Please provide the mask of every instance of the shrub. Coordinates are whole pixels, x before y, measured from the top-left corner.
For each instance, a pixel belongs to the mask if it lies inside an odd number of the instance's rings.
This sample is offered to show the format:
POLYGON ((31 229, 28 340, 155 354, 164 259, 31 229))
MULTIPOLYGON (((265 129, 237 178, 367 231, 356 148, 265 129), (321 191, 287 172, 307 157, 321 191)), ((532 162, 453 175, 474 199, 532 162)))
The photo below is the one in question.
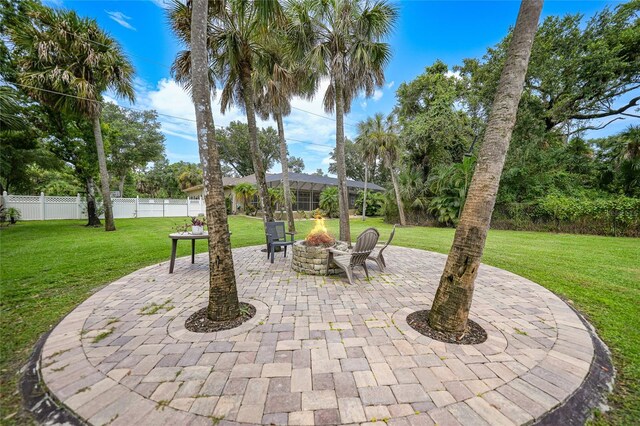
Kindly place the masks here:
MULTIPOLYGON (((384 197, 382 193, 378 192, 374 192, 367 190, 367 199, 366 216, 380 216, 382 213, 384 201, 384 197)), ((359 191, 358 195, 355 202, 356 214, 361 215, 362 213, 362 207, 364 196, 364 191, 359 191)))
POLYGON ((331 186, 326 188, 320 193, 319 205, 320 209, 322 209, 327 217, 336 217, 338 210, 339 205, 338 196, 338 187, 331 186))

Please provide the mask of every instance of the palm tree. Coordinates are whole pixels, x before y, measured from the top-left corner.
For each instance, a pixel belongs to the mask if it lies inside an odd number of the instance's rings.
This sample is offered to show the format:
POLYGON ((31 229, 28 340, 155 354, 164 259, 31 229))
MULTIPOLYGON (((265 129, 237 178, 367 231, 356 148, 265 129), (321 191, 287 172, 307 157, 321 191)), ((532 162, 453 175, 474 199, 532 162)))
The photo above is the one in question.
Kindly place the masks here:
POLYGON ((398 181, 398 173, 396 166, 400 156, 400 137, 399 139, 397 124, 393 115, 385 116, 381 113, 377 113, 366 121, 366 133, 374 150, 382 157, 384 163, 389 169, 399 214, 400 224, 404 226, 406 222, 403 204, 398 181))
POLYGON ((367 119, 358 123, 358 134, 355 141, 357 143, 365 165, 365 167, 363 201, 362 212, 362 221, 365 221, 366 217, 367 199, 367 189, 369 170, 369 165, 376 162, 378 153, 377 145, 372 133, 373 133, 374 123, 372 118, 367 118, 367 119))
POLYGON ((306 67, 312 70, 319 76, 328 76, 330 84, 324 96, 324 110, 329 113, 336 112, 336 159, 339 190, 340 218, 340 240, 350 241, 350 237, 344 141, 344 115, 349 113, 352 99, 360 92, 364 92, 366 96, 372 95, 376 87, 381 87, 384 82, 384 69, 391 56, 390 46, 382 41, 391 31, 398 15, 397 8, 385 0, 379 0, 371 3, 357 0, 303 0, 292 2, 288 9, 290 20, 288 24, 288 33, 296 54, 306 67))
MULTIPOLYGON (((256 121, 255 94, 253 82, 253 76, 257 59, 265 54, 265 44, 269 41, 268 26, 278 24, 281 14, 279 2, 267 1, 226 0, 210 3, 207 31, 208 31, 208 49, 210 53, 210 65, 207 73, 210 79, 214 77, 223 82, 220 98, 222 114, 233 104, 245 109, 249 131, 249 140, 261 207, 265 213, 265 221, 273 221, 273 213, 269 202, 265 171, 260 148, 258 142, 258 133, 256 121)), ((170 14, 172 26, 179 38, 189 44, 190 38, 187 34, 190 24, 185 10, 189 7, 176 0, 170 14)), ((189 71, 188 59, 190 54, 187 50, 178 54, 172 68, 177 80, 183 82, 188 81, 189 71)))
POLYGON ((465 331, 472 300, 474 285, 481 259, 499 186, 500 179, 510 141, 523 88, 532 46, 543 2, 542 0, 523 0, 520 9, 509 47, 484 136, 484 140, 479 152, 477 163, 454 239, 429 316, 429 325, 436 330, 462 335, 465 331))
POLYGON ((289 232, 295 232, 295 224, 293 212, 289 176, 288 151, 284 130, 283 117, 289 115, 291 111, 290 99, 295 95, 310 98, 315 90, 315 79, 312 73, 299 67, 286 55, 281 43, 282 35, 278 36, 274 35, 265 42, 265 54, 259 57, 254 76, 257 110, 262 119, 266 120, 271 115, 276 122, 278 130, 284 201, 284 205, 287 213, 288 226, 289 232))
POLYGON ((109 88, 118 95, 133 101, 134 93, 132 84, 133 68, 118 43, 100 28, 95 20, 80 17, 73 11, 55 10, 42 6, 34 6, 27 11, 28 19, 23 20, 10 30, 12 40, 19 51, 17 62, 19 71, 18 82, 32 97, 58 111, 69 112, 86 118, 92 121, 97 152, 105 214, 105 231, 115 231, 110 194, 109 177, 100 123, 101 103, 101 94, 109 88))
POLYGON ((247 205, 249 198, 254 196, 257 191, 255 187, 249 183, 244 182, 239 184, 234 187, 234 191, 236 195, 242 197, 243 203, 243 209, 246 215, 247 209, 247 205))
POLYGON ((193 0, 192 4, 191 49, 191 89, 196 115, 199 154, 203 169, 204 191, 208 229, 209 273, 209 301, 207 309, 208 318, 214 321, 224 321, 236 318, 240 315, 240 310, 229 233, 219 154, 215 140, 215 131, 210 98, 211 91, 208 77, 207 22, 207 10, 208 0, 193 0))

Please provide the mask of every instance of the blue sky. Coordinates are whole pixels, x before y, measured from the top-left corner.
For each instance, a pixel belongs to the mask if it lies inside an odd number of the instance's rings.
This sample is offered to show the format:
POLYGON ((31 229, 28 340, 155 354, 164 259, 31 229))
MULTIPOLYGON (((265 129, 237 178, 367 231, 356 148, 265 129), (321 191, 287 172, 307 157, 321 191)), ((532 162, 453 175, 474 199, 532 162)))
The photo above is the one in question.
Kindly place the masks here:
MULTIPOLYGON (((400 83, 412 80, 438 58, 452 67, 468 57, 481 57, 489 47, 500 41, 515 22, 519 5, 518 1, 401 1, 398 25, 389 40, 393 50, 393 58, 386 71, 387 84, 368 99, 356 99, 352 106, 352 112, 346 119, 345 134, 351 137, 355 136, 355 123, 377 112, 389 113, 395 102, 395 91, 400 83)), ((180 46, 169 29, 163 0, 135 1, 118 1, 44 0, 49 6, 75 9, 80 15, 92 17, 122 45, 136 69, 136 108, 153 109, 164 115, 160 116, 163 131, 166 136, 166 152, 170 161, 199 161, 195 129, 194 112, 189 96, 171 79, 169 68, 180 46), (183 120, 167 116, 187 118, 183 120)), ((295 109, 285 120, 285 132, 289 140, 290 155, 303 157, 307 173, 320 168, 327 170, 330 153, 335 143, 335 122, 295 109)), ((544 7, 543 16, 579 13, 589 16, 608 5, 615 6, 618 2, 586 1, 546 1, 544 7)), ((326 116, 320 103, 326 83, 313 101, 293 100, 293 107, 326 116)), ((234 120, 246 121, 241 110, 233 109, 223 117, 218 110, 213 112, 216 125, 225 125, 234 120)), ((603 136, 622 130, 631 123, 624 119, 591 136, 603 136)), ((277 163, 271 171, 278 172, 281 166, 277 163)), ((117 100, 125 107, 131 104, 117 100)), ((262 121, 261 126, 274 125, 262 121)))

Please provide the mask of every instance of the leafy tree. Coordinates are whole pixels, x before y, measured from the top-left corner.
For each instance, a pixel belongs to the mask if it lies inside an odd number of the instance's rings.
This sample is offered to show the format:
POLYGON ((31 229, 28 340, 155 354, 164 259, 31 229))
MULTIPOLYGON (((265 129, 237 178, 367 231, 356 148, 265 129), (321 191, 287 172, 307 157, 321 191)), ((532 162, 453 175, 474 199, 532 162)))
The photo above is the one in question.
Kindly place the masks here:
MULTIPOLYGON (((153 167, 147 167, 137 172, 135 177, 136 183, 136 189, 139 194, 149 196, 153 198, 183 198, 187 195, 182 191, 181 183, 179 177, 186 172, 188 173, 197 173, 201 176, 197 165, 191 163, 181 162, 170 164, 166 158, 153 162, 153 167)), ((185 185, 185 189, 190 186, 190 182, 183 181, 182 185, 185 185)), ((195 184, 202 183, 201 180, 195 184)))
POLYGON ((134 94, 132 84, 133 69, 117 42, 100 28, 95 20, 80 17, 73 11, 55 10, 42 6, 36 6, 27 11, 26 17, 10 28, 9 33, 17 51, 18 81, 33 98, 59 111, 73 113, 92 121, 99 167, 105 214, 105 231, 115 231, 110 195, 109 178, 100 122, 101 94, 109 88, 117 95, 133 100, 134 94))
MULTIPOLYGON (((640 21, 638 17, 640 2, 632 1, 618 6, 613 10, 607 7, 587 21, 581 15, 551 16, 546 18, 537 31, 526 79, 521 107, 535 109, 535 115, 543 130, 547 132, 554 130, 566 135, 578 134, 588 129, 601 128, 628 115, 638 117, 630 111, 638 106, 640 98, 635 92, 640 86, 640 21), (613 106, 617 100, 622 100, 622 105, 613 106)), ((462 77, 469 77, 470 89, 478 99, 484 110, 488 110, 494 96, 502 67, 512 35, 510 34, 496 46, 488 50, 483 62, 468 59, 460 70, 462 77)))
POLYGON ((186 163, 186 167, 184 167, 180 173, 177 178, 181 189, 183 190, 187 189, 203 183, 203 175, 202 168, 198 165, 190 163, 186 163))
POLYGON ((110 169, 114 176, 118 178, 118 185, 121 196, 124 196, 124 185, 126 177, 136 168, 143 168, 147 163, 160 160, 164 155, 164 136, 160 130, 160 124, 157 120, 157 113, 153 111, 137 111, 125 109, 114 104, 108 103, 102 108, 102 125, 105 142, 108 147, 110 169))
POLYGON ((499 182, 515 121, 532 47, 543 2, 542 0, 528 0, 522 2, 492 108, 475 170, 450 252, 433 303, 429 317, 429 325, 436 330, 462 335, 466 330, 469 311, 471 304, 475 279, 477 275, 496 198, 499 182))
MULTIPOLYGON (((362 159, 362 153, 358 144, 345 137, 345 158, 346 174, 348 179, 364 181, 365 169, 362 159)), ((380 185, 384 185, 391 180, 387 170, 381 166, 381 160, 378 155, 377 161, 371 163, 369 174, 369 181, 380 185)), ((336 153, 334 148, 330 156, 332 161, 329 165, 328 170, 330 174, 337 175, 336 153)))
MULTIPOLYGON (((217 140, 219 147, 221 159, 223 163, 231 166, 236 173, 242 177, 254 174, 254 167, 250 152, 250 136, 248 124, 236 121, 232 121, 226 128, 222 129, 217 132, 217 140)), ((268 170, 272 167, 279 154, 279 144, 277 132, 272 127, 265 129, 260 129, 259 134, 260 151, 262 155, 262 162, 268 170)))
POLYGON ((600 180, 601 184, 606 187, 612 192, 622 193, 631 197, 640 197, 640 126, 631 126, 622 133, 594 141, 598 149, 598 158, 601 162, 600 180))
POLYGON ((362 91, 367 97, 372 95, 376 87, 381 87, 384 82, 384 69, 390 58, 390 46, 382 40, 389 35, 398 16, 397 7, 383 0, 372 3, 353 0, 333 1, 311 0, 291 2, 289 9, 289 37, 292 41, 295 53, 305 66, 315 72, 319 76, 329 77, 330 83, 324 97, 324 108, 327 113, 336 113, 336 159, 340 206, 340 240, 350 241, 347 177, 345 160, 344 115, 350 111, 351 101, 362 91))
POLYGON ((78 181, 82 183, 86 197, 88 222, 86 226, 100 226, 101 222, 99 218, 99 198, 96 194, 96 186, 95 179, 98 174, 98 165, 96 145, 90 142, 94 136, 93 127, 90 122, 66 113, 62 113, 49 109, 47 113, 48 121, 47 127, 50 137, 46 139, 45 145, 47 149, 63 162, 73 168, 74 174, 78 181))
POLYGON ((230 239, 219 154, 215 140, 215 132, 211 104, 211 89, 209 85, 208 72, 209 57, 207 47, 209 41, 207 36, 208 16, 208 0, 192 0, 191 35, 191 80, 192 96, 195 109, 200 160, 203 166, 204 191, 208 229, 209 273, 209 302, 207 308, 207 317, 213 321, 227 321, 240 317, 240 311, 230 239))
POLYGON ((304 159, 301 157, 298 157, 292 156, 288 158, 288 170, 295 173, 303 173, 305 168, 304 159))
POLYGON ((17 90, 3 85, 0 89, 0 194, 4 191, 13 192, 17 191, 29 193, 33 190, 30 180, 29 166, 51 167, 60 165, 58 161, 44 148, 43 140, 46 134, 44 130, 47 126, 47 117, 38 105, 28 105, 17 90))
POLYGON ((322 177, 326 176, 326 173, 320 168, 318 168, 312 175, 320 176, 322 177))
POLYGON ((425 72, 409 83, 402 83, 397 90, 397 101, 396 112, 402 128, 402 136, 410 163, 419 168, 426 180, 431 170, 439 165, 462 161, 463 154, 471 144, 474 132, 473 124, 479 120, 473 120, 469 113, 469 109, 461 110, 458 105, 466 98, 462 96, 465 82, 450 74, 447 66, 442 61, 436 61, 432 66, 426 67, 425 72))
POLYGON ((320 193, 319 202, 319 208, 323 210, 326 216, 330 218, 335 216, 339 209, 339 205, 338 188, 334 186, 328 186, 320 193))

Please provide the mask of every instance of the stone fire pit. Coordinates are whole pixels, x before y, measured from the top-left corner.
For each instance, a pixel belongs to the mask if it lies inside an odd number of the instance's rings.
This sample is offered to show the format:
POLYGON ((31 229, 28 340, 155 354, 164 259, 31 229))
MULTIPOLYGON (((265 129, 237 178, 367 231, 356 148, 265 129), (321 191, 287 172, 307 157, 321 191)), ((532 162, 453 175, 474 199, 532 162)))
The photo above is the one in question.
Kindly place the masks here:
MULTIPOLYGON (((293 246, 292 269, 295 271, 311 275, 333 275, 338 274, 343 271, 332 262, 328 265, 329 252, 329 248, 322 246, 308 246, 304 240, 295 242, 293 246)), ((348 251, 348 245, 343 242, 337 242, 332 246, 340 250, 348 251)))

